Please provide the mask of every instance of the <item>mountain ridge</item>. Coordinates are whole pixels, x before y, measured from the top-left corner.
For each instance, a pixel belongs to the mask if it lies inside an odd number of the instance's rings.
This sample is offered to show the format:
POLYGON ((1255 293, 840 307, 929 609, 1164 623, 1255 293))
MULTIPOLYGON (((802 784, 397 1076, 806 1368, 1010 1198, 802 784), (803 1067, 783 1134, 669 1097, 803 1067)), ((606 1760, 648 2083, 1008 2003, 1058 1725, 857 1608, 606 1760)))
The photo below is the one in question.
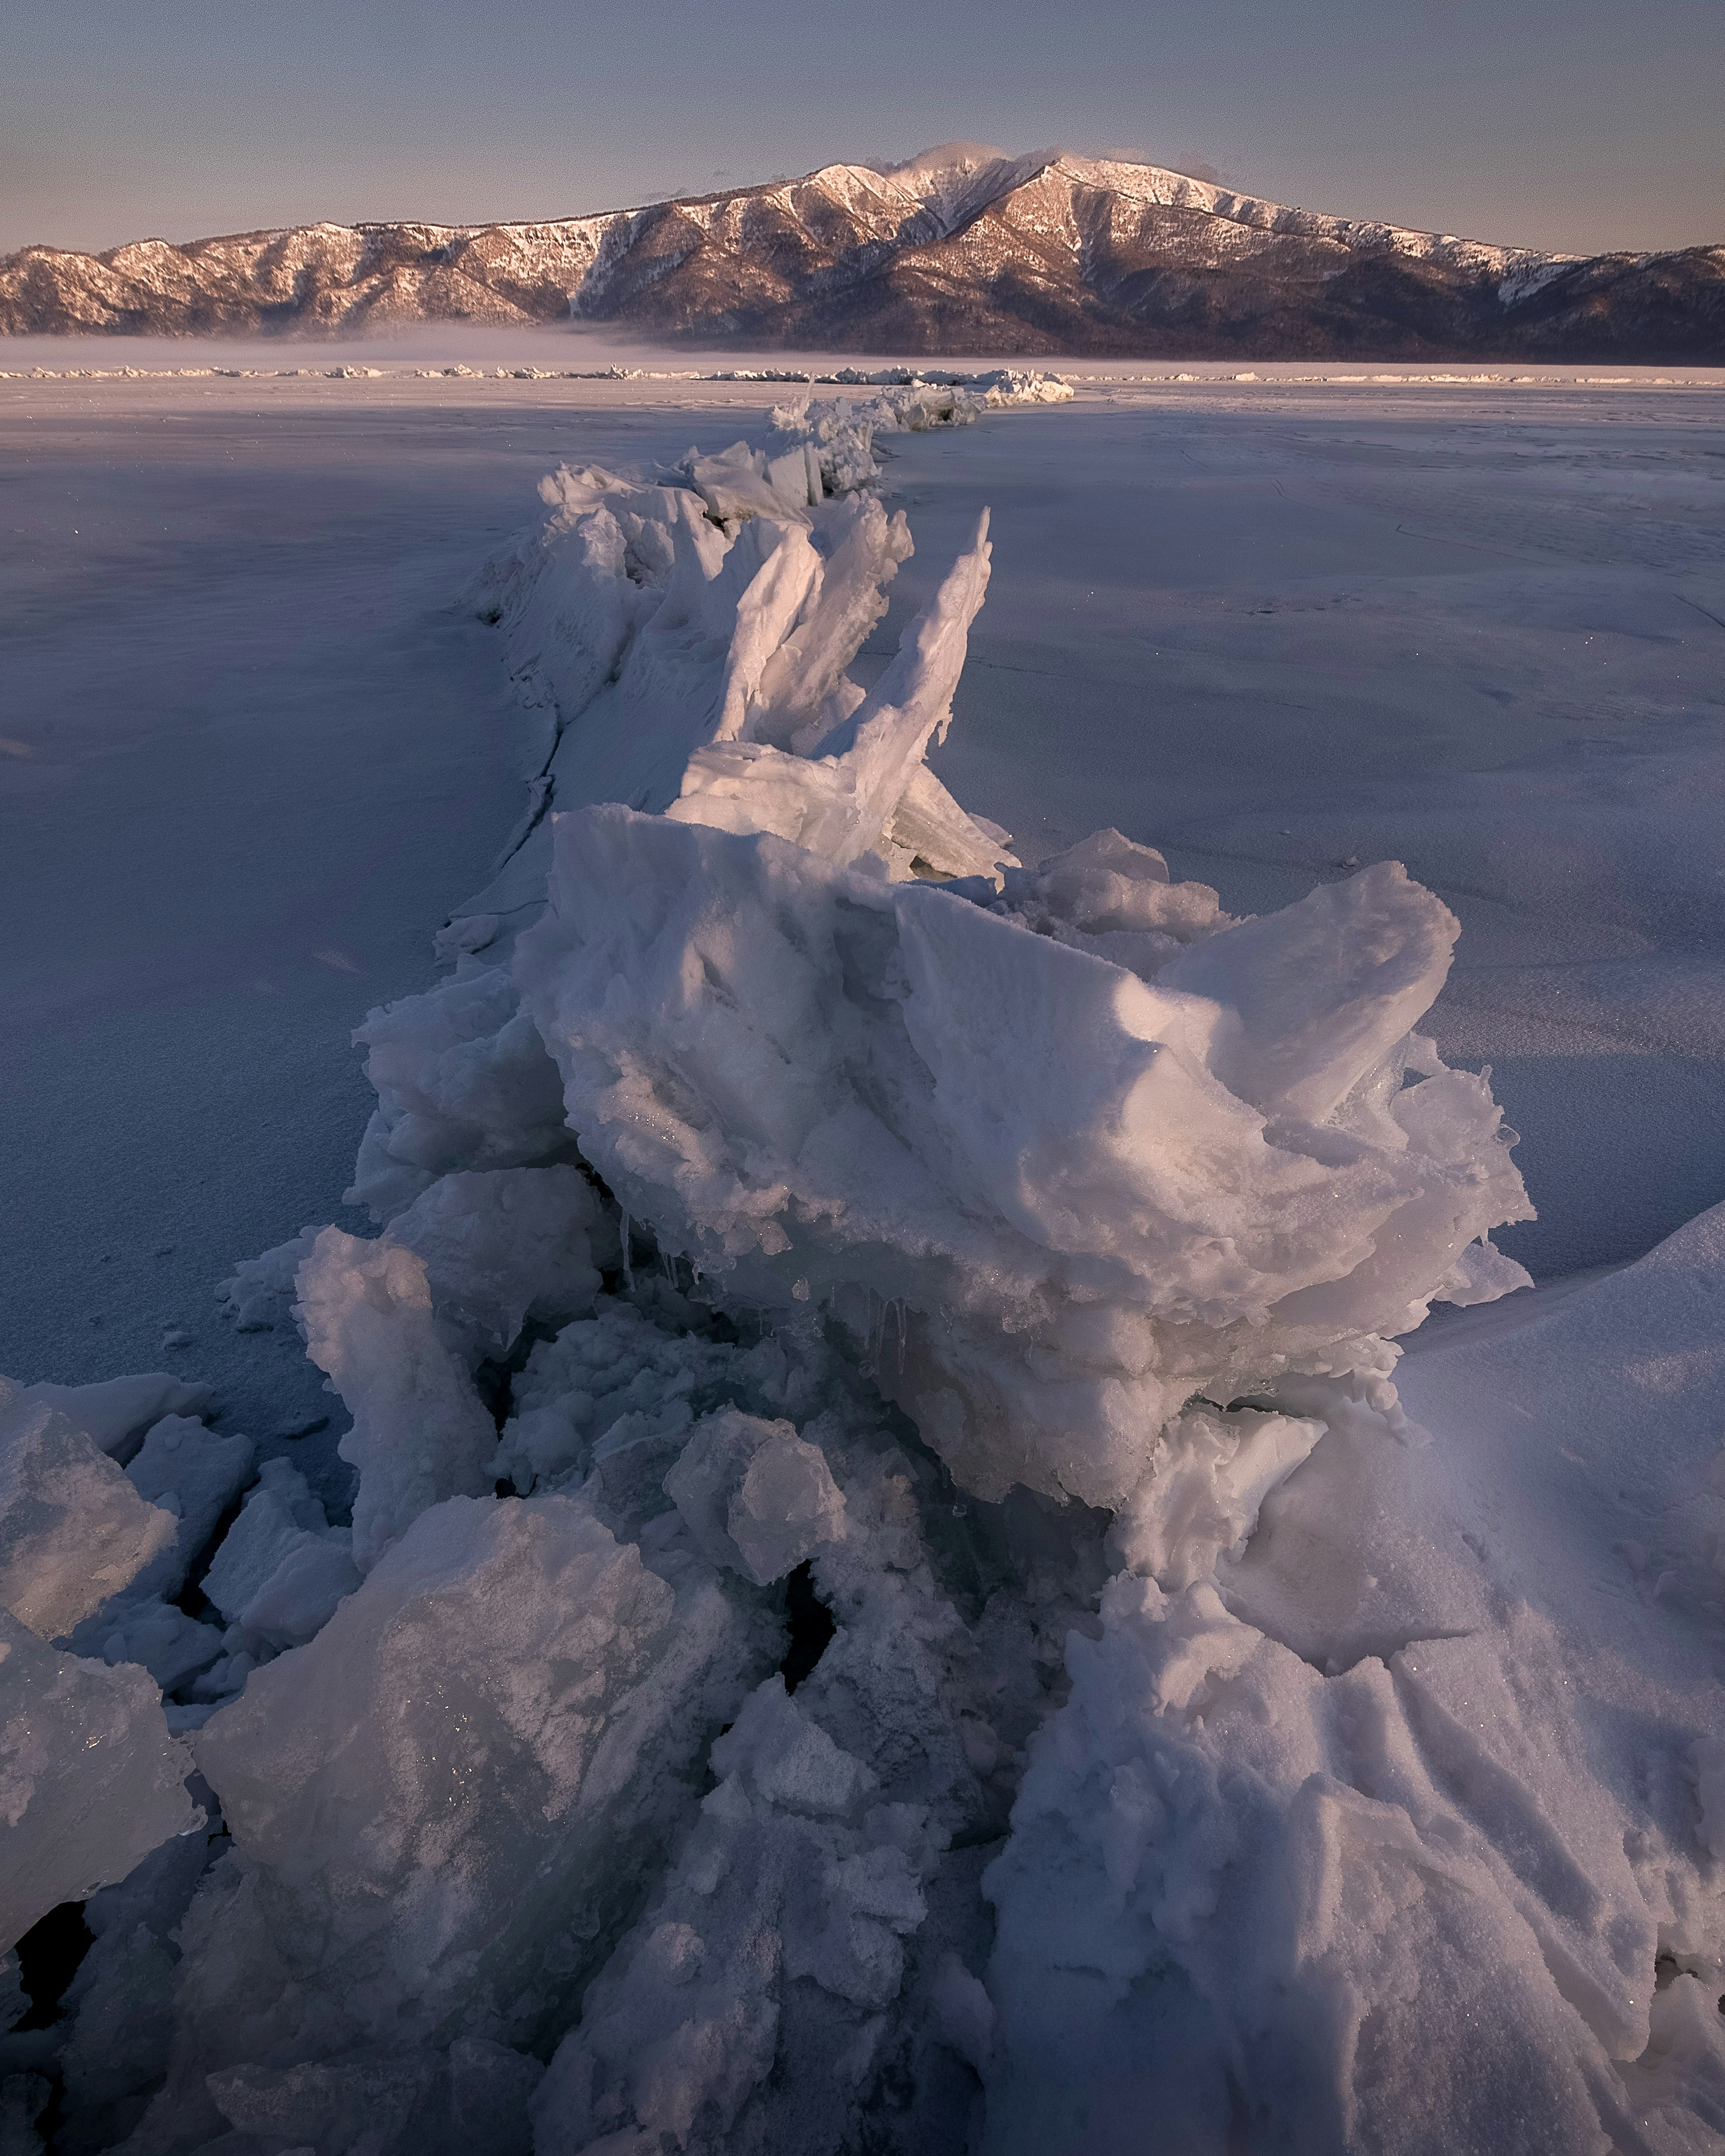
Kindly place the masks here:
POLYGON ((1285 206, 1159 166, 1046 150, 1015 157, 978 145, 946 145, 893 167, 836 162, 797 178, 570 218, 461 225, 398 221, 276 228, 189 241, 137 240, 97 255, 32 246, 0 259, 0 334, 342 334, 438 321, 510 326, 572 319, 685 345, 1065 356, 1702 360, 1725 358, 1725 247, 1573 257, 1285 206))

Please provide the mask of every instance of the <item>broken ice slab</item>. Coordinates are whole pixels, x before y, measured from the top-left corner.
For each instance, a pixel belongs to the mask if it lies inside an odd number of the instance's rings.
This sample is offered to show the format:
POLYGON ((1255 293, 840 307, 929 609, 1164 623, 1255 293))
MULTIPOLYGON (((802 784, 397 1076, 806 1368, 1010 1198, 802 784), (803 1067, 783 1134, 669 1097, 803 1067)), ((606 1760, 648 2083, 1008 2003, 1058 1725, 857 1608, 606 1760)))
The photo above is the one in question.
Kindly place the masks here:
POLYGON ((125 1877, 136 1862, 168 1837, 193 1829, 204 1816, 185 1791, 192 1758, 168 1731, 156 1683, 145 1671, 128 1662, 114 1667, 58 1652, 8 1613, 0 1610, 0 1942, 9 1946, 49 1909, 125 1877))
POLYGON ((28 1398, 62 1408, 75 1427, 85 1432, 100 1450, 126 1465, 150 1426, 167 1414, 200 1416, 211 1411, 214 1395, 208 1384, 183 1380, 164 1372, 129 1375, 83 1386, 40 1382, 23 1388, 28 1398))
POLYGON ((0 1378, 0 1604, 45 1639, 62 1637, 174 1547, 177 1523, 173 1513, 146 1502, 121 1470, 57 1408, 0 1378))
POLYGON ((332 2010, 338 1991, 354 2029, 409 2041, 456 2013, 495 2012, 523 2040, 557 2000, 572 2010, 572 1963, 560 1963, 571 1921, 599 1930, 599 1912, 624 1908, 686 1794, 680 1779, 706 1735, 734 1716, 745 1681, 752 1636, 703 1566, 673 1589, 576 1502, 560 1496, 502 1502, 490 1497, 449 1500, 420 1515, 310 1643, 253 1672, 241 1697, 214 1715, 193 1743, 248 1869, 262 1875, 251 1914, 233 1910, 234 1952, 253 1953, 285 1984, 284 2015, 304 1982, 332 2010))

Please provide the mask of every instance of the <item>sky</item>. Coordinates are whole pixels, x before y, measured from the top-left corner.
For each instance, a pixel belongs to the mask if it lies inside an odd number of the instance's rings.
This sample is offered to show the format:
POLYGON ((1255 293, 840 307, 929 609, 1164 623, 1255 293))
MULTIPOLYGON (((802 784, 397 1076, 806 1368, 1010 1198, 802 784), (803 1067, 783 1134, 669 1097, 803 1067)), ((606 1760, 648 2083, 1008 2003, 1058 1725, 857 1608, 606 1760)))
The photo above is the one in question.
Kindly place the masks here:
POLYGON ((1569 253, 1725 242, 1725 9, 1715 0, 1235 0, 1225 10, 1153 0, 877 0, 872 6, 783 0, 8 0, 0 34, 0 253, 33 241, 81 250, 313 221, 541 219, 748 184, 840 160, 898 160, 947 140, 1132 155, 1308 208, 1569 253))

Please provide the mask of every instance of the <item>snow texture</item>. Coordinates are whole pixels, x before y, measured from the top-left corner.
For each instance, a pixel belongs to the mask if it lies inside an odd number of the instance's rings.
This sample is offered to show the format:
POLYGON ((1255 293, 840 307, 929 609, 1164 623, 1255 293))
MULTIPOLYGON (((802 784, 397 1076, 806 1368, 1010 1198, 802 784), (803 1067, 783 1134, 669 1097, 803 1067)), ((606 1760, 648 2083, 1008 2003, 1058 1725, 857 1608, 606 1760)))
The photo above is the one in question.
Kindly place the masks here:
POLYGON ((76 1395, 6 1394, 4 1880, 16 1935, 55 1900, 85 1897, 94 1940, 50 2045, 68 2148, 147 2156, 578 2156, 1080 2152, 1703 2150, 1725 2136, 1725 1723, 1716 1671, 1725 1589, 1725 1449, 1718 1424, 1725 1207, 1612 1276, 1537 1292, 1490 1237, 1531 1211, 1486 1076, 1446 1068, 1427 1031, 1458 923, 1393 860, 1246 920, 1111 828, 1028 867, 932 778, 991 566, 984 516, 869 686, 850 675, 911 539, 871 492, 876 430, 971 415, 917 388, 867 407, 779 413, 768 434, 647 480, 565 470, 480 593, 555 737, 511 857, 442 943, 450 977, 362 1029, 378 1103, 355 1177, 381 1233, 314 1228, 236 1270, 223 1292, 240 1327, 298 1327, 351 1418, 352 1516, 151 1378, 76 1395), (223 1829, 207 1833, 185 1786, 192 1759, 223 1829), (67 1656, 28 1624, 79 1625, 67 1656))

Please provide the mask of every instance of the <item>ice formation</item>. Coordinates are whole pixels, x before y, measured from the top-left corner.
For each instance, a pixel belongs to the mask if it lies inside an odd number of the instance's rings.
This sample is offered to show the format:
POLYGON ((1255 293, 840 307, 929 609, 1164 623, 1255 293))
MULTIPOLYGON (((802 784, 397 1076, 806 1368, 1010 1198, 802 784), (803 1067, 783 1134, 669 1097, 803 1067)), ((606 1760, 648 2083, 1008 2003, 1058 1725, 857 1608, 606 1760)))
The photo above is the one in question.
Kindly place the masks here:
POLYGON ((163 1839, 202 1823, 183 1787, 191 1760, 170 1733, 157 1681, 130 1661, 92 1661, 56 1650, 54 1643, 120 1595, 174 1542, 173 1514, 145 1502, 130 1481, 59 1409, 0 1379, 0 1691, 6 1717, 0 1758, 0 1907, 8 1948, 49 1910, 121 1880, 163 1839))
MULTIPOLYGON (((1146 1464, 1146 1438, 1194 1394, 1261 1392, 1285 1373, 1388 1368, 1378 1337, 1417 1324, 1432 1296, 1517 1278, 1479 1239, 1524 1203, 1483 1083, 1444 1070, 1409 1026, 1436 992, 1455 928, 1443 908, 1389 864, 1275 916, 1180 943, 1149 979, 1023 923, 1007 901, 979 906, 919 881, 893 884, 770 837, 750 839, 611 808, 559 820, 550 911, 521 942, 516 966, 526 1006, 562 1072, 571 1127, 624 1208, 737 1298, 783 1322, 807 1303, 865 1332, 885 1308, 896 1337, 881 1380, 968 1489, 997 1500, 1015 1483, 1110 1507, 1124 1502, 1146 1464), (1297 967, 1303 1000, 1277 991, 1297 967)), ((1135 920, 1168 921, 1185 901, 1147 877, 1135 920)))
MULTIPOLYGON (((362 1029, 378 1101, 352 1191, 382 1232, 316 1228, 238 1268, 221 1295, 240 1328, 294 1322, 350 1415, 351 1510, 328 1507, 290 1459, 205 1427, 208 1399, 163 1378, 0 1399, 0 1570, 8 1944, 54 1903, 82 1898, 93 1941, 54 2029, 6 2036, 10 2148, 59 2085, 59 2147, 145 2156, 1020 2152, 1704 2148, 1725 2134, 1725 2041, 1707 1999, 1725 1982, 1725 1748, 1667 1697, 1625 1738, 1634 1686, 1562 1638, 1545 1609, 1562 1568, 1518 1582, 1455 1517, 1395 1386, 1398 1346, 1435 1302, 1486 1303, 1526 1279, 1489 1239, 1527 1206, 1486 1079, 1445 1068, 1419 1028, 1447 972, 1455 921, 1392 862, 1244 921, 1115 830, 1027 868, 929 772, 988 579, 987 517, 870 690, 848 675, 911 541, 874 492, 877 431, 972 417, 975 399, 926 387, 777 413, 768 434, 650 479, 567 470, 479 594, 552 734, 523 827, 494 884, 442 933, 450 978, 362 1029)), ((1676 1399, 1670 1578, 1717 1598, 1720 1531, 1694 1464, 1695 1405, 1718 1373, 1686 1335, 1618 1417, 1676 1399)), ((1717 1232, 1692 1253, 1697 1312, 1725 1276, 1717 1232)))

